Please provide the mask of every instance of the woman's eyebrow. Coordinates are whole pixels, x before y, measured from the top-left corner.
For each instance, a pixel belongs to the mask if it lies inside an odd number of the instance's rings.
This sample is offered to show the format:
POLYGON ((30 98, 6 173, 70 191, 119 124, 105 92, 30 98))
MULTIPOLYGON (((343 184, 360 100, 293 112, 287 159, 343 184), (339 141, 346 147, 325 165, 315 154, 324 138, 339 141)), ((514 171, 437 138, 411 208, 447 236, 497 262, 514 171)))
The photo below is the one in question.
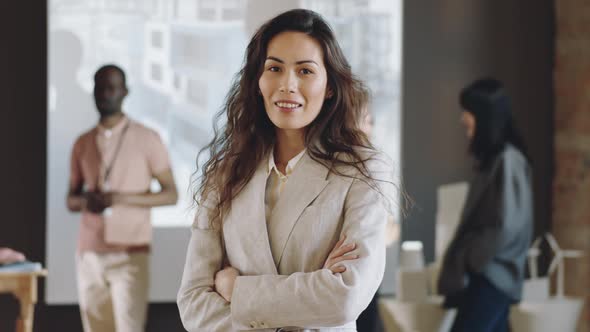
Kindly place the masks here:
POLYGON ((285 64, 284 63, 284 61, 276 57, 272 56, 268 56, 266 60, 271 60, 281 63, 285 64))
MULTIPOLYGON (((294 63, 298 65, 302 64, 307 63, 312 63, 316 65, 317 66, 319 66, 318 63, 312 60, 299 60, 301 61, 297 61, 294 63)), ((266 60, 272 60, 283 64, 286 62, 281 59, 273 56, 268 56, 266 60)))

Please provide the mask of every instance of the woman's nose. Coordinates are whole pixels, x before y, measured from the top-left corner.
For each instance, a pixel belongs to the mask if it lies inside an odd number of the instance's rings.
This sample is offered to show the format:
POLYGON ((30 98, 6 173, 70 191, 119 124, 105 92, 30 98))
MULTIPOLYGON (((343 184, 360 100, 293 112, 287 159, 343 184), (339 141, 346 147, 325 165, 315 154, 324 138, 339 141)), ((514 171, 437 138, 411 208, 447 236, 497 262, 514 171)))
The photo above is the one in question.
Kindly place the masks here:
POLYGON ((292 93, 296 92, 297 88, 297 81, 296 77, 293 73, 289 72, 286 72, 281 80, 279 90, 281 92, 288 93, 292 93))

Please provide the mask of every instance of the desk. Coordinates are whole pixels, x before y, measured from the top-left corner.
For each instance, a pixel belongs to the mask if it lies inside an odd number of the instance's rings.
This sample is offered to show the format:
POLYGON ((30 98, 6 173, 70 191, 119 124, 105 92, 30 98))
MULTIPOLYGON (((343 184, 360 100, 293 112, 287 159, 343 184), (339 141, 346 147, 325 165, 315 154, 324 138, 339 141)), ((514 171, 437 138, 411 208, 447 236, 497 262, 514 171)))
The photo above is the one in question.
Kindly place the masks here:
POLYGON ((16 332, 32 332, 33 328, 34 306, 37 301, 37 278, 46 276, 48 271, 44 269, 39 271, 31 272, 0 272, 0 293, 11 293, 19 300, 20 306, 20 314, 16 322, 16 332))

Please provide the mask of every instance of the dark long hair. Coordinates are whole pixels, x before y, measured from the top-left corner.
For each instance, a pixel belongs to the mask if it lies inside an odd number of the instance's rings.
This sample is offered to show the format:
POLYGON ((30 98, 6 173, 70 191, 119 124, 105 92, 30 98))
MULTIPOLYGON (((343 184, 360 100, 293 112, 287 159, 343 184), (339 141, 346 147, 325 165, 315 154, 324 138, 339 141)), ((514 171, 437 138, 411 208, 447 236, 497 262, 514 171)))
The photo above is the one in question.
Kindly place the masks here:
POLYGON ((516 148, 528 159, 529 159, 526 147, 522 138, 515 125, 512 114, 511 107, 511 101, 502 83, 496 79, 490 78, 484 78, 475 81, 464 88, 460 94, 460 103, 463 109, 474 115, 475 119, 475 134, 471 141, 469 148, 470 153, 475 157, 478 163, 476 167, 480 170, 487 169, 499 153, 503 151, 507 143, 511 144, 516 148))
POLYGON ((202 168, 200 178, 194 181, 196 188, 193 199, 199 205, 208 200, 212 201, 214 209, 209 214, 210 223, 214 226, 219 225, 223 215, 231 206, 231 201, 250 180, 260 162, 267 156, 275 142, 275 127, 265 111, 263 98, 258 92, 259 80, 262 74, 268 45, 272 38, 285 31, 302 32, 318 41, 322 47, 328 80, 327 84, 333 95, 325 101, 319 114, 314 121, 305 128, 305 144, 311 158, 340 174, 333 166, 340 164, 353 166, 367 179, 372 179, 365 164, 366 160, 355 151, 355 147, 373 148, 366 136, 359 128, 358 123, 362 110, 361 103, 366 89, 363 83, 352 74, 351 69, 330 27, 320 15, 310 10, 296 9, 281 14, 263 24, 253 36, 247 48, 242 69, 237 73, 224 105, 215 118, 213 140, 198 153, 197 164, 202 152, 208 152, 209 158, 202 168), (348 158, 334 157, 339 153, 344 153, 348 158), (224 118, 223 128, 218 127, 224 118))

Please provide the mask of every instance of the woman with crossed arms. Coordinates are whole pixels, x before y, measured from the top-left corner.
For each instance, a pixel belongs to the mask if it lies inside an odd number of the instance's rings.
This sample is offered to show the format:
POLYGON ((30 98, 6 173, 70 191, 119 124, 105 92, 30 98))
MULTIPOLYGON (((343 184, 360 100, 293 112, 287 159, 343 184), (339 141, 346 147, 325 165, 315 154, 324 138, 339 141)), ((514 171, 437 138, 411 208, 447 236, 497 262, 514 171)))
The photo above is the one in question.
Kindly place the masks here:
POLYGON ((199 206, 193 225, 178 301, 179 310, 185 328, 190 331, 225 331, 248 330, 277 331, 356 331, 355 320, 371 300, 382 280, 385 263, 384 233, 392 195, 392 166, 382 153, 375 150, 359 127, 362 112, 359 97, 365 90, 362 82, 355 78, 328 24, 317 13, 299 9, 286 12, 265 23, 253 36, 247 49, 245 63, 230 91, 220 116, 228 117, 225 126, 207 147, 210 157, 202 169, 202 181, 195 197, 199 206))

